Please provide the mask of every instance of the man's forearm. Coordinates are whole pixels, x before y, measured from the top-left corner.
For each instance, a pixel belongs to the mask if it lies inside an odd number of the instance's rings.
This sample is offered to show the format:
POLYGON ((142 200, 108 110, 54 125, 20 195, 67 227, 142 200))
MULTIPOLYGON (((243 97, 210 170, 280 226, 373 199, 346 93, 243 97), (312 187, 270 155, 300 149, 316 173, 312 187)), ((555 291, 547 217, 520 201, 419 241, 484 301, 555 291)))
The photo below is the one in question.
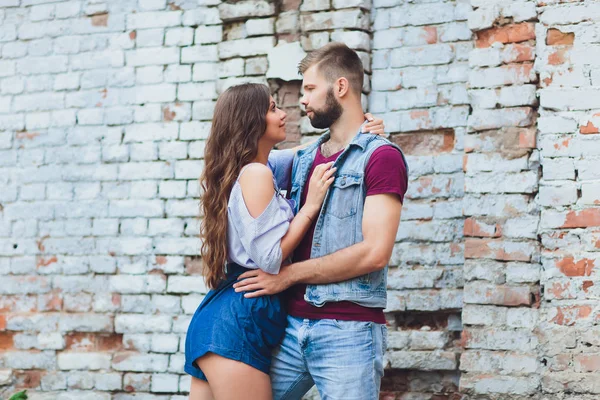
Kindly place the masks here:
POLYGON ((323 257, 311 259, 302 262, 296 263, 282 269, 291 286, 298 283, 313 284, 324 284, 348 280, 383 268, 389 260, 380 256, 381 252, 371 245, 365 242, 361 242, 354 245, 323 257))

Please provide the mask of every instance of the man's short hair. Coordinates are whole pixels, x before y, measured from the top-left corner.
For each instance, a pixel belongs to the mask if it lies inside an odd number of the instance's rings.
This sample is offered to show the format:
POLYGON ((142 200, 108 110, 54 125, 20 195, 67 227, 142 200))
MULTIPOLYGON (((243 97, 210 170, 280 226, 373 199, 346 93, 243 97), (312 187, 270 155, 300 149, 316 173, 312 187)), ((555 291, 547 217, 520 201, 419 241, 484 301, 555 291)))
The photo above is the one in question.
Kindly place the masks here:
POLYGON ((361 61, 356 52, 342 43, 336 42, 332 42, 317 50, 313 51, 304 58, 299 64, 298 68, 301 75, 311 67, 316 65, 318 69, 323 75, 328 82, 332 83, 341 77, 345 77, 349 82, 351 89, 360 97, 363 85, 364 75, 364 69, 361 61))

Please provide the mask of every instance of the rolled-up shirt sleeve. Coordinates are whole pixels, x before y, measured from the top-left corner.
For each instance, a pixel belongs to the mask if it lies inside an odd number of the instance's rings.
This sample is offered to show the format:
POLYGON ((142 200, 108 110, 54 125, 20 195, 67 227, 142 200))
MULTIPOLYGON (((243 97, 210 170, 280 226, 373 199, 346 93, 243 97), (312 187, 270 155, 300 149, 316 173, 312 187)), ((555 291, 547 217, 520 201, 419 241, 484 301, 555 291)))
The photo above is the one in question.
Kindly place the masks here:
POLYGON ((262 214, 255 218, 250 215, 242 198, 240 190, 231 195, 240 196, 230 203, 230 212, 234 213, 234 218, 240 222, 233 225, 244 249, 252 261, 257 267, 266 272, 272 274, 277 274, 280 269, 282 261, 281 240, 288 230, 290 222, 290 214, 281 206, 280 201, 286 201, 283 199, 279 200, 278 195, 274 195, 269 204, 262 214))
POLYGON ((272 171, 279 188, 288 188, 291 180, 291 172, 295 151, 290 149, 285 150, 273 150, 269 153, 268 162, 267 164, 272 171))

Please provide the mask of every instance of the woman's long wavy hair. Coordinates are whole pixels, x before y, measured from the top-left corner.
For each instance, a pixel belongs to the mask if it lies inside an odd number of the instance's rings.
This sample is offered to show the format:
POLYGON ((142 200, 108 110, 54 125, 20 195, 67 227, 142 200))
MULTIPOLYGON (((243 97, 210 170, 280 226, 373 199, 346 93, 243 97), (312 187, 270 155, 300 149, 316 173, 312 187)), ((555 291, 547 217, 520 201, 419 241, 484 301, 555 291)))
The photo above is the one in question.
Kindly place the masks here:
POLYGON ((202 241, 201 252, 204 277, 209 288, 216 288, 225 275, 224 267, 227 260, 227 232, 228 220, 227 209, 230 193, 242 167, 254 160, 258 152, 258 144, 260 137, 266 132, 266 116, 270 106, 270 90, 264 85, 249 83, 231 87, 219 96, 215 106, 211 130, 205 149, 205 165, 200 181, 203 192, 201 203, 204 218, 201 223, 200 236, 202 241))

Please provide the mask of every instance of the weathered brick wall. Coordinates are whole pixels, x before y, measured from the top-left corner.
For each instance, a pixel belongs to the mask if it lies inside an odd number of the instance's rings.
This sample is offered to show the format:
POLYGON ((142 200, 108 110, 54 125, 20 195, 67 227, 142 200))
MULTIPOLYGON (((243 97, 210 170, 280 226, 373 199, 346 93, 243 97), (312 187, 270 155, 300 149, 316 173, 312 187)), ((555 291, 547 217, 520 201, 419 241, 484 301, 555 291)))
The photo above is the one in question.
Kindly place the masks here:
POLYGON ((537 75, 534 70, 536 37, 535 24, 537 17, 534 1, 509 1, 495 2, 472 0, 473 10, 469 17, 469 25, 476 35, 475 46, 470 55, 469 92, 472 110, 469 120, 469 133, 465 140, 465 237, 465 285, 463 319, 463 343, 466 349, 461 358, 461 392, 475 395, 488 395, 492 399, 523 398, 538 392, 539 380, 535 332, 539 306, 539 249, 537 237, 539 210, 535 200, 538 191, 539 153, 536 149, 536 89, 537 75))
POLYGON ((597 33, 600 21, 600 3, 591 1, 581 1, 569 4, 553 1, 538 5, 539 23, 535 29, 538 37, 536 67, 540 77, 540 102, 538 126, 538 145, 541 155, 542 174, 538 200, 541 210, 540 227, 542 272, 541 280, 544 290, 538 327, 540 344, 539 355, 543 366, 541 387, 548 397, 558 397, 565 391, 574 394, 567 398, 596 399, 600 394, 598 379, 600 368, 600 331, 597 326, 599 319, 598 273, 597 268, 600 264, 600 146, 597 93, 600 83, 598 74, 599 48, 597 33))
POLYGON ((471 6, 463 1, 401 2, 393 1, 375 1, 373 24, 373 71, 369 110, 385 119, 392 140, 404 149, 410 168, 410 181, 388 279, 389 344, 387 372, 382 385, 385 398, 427 398, 434 393, 440 400, 457 391, 459 382, 457 348, 461 322, 464 253, 463 236, 463 202, 464 192, 463 153, 469 107, 467 85, 469 69, 468 60, 472 46, 472 33, 466 23, 471 6))
POLYGON ((409 188, 389 274, 389 343, 382 399, 594 399, 600 391, 596 382, 600 365, 596 268, 600 246, 600 157, 598 87, 600 4, 596 1, 470 0, 299 0, 223 2, 219 0, 0 0, 0 397, 26 387, 34 399, 115 399, 184 400, 190 379, 182 373, 184 336, 189 319, 206 291, 200 272, 198 233, 198 179, 215 99, 227 86, 246 81, 266 83, 288 115, 288 147, 316 133, 299 108, 300 80, 293 72, 298 56, 331 41, 342 41, 358 51, 365 66, 364 105, 385 119, 391 139, 403 147, 411 167, 409 188))

